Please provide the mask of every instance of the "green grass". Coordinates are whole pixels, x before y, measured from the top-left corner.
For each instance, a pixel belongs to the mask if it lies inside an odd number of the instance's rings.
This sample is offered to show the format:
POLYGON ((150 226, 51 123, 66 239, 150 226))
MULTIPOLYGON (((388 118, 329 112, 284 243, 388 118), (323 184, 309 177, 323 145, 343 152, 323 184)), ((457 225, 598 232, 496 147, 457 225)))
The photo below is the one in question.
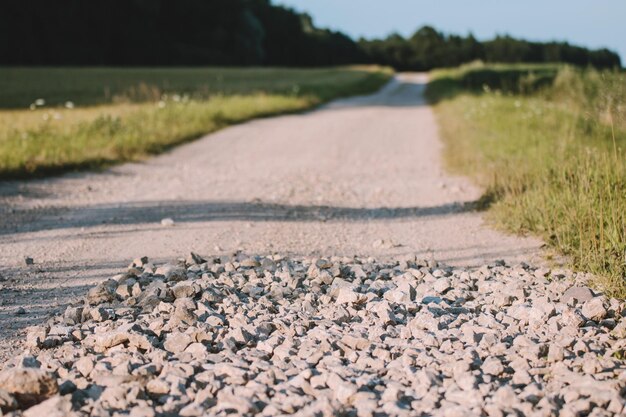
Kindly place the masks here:
POLYGON ((347 67, 328 69, 236 69, 214 68, 174 69, 116 69, 0 68, 0 75, 0 128, 0 179, 33 177, 80 169, 94 169, 121 162, 141 159, 229 125, 258 117, 301 111, 338 97, 372 92, 381 87, 391 76, 391 70, 375 67, 347 67), (40 98, 46 103, 42 106, 34 105, 40 98))
POLYGON ((448 167, 456 172, 473 176, 486 190, 483 200, 489 204, 489 216, 499 225, 507 230, 522 233, 531 232, 543 237, 547 243, 567 257, 574 268, 593 273, 597 278, 596 284, 609 294, 624 297, 626 292, 626 75, 622 73, 580 70, 564 66, 486 66, 475 64, 455 69, 434 72, 427 93, 436 110, 446 148, 445 155, 448 167))
POLYGON ((48 106, 62 106, 69 100, 79 106, 132 102, 159 101, 163 95, 187 95, 194 100, 204 100, 217 95, 235 95, 260 93, 286 95, 315 95, 325 100, 336 97, 338 89, 347 88, 349 93, 355 82, 365 76, 371 76, 372 71, 388 72, 384 69, 372 67, 355 67, 312 69, 262 68, 57 68, 28 68, 12 67, 0 69, 0 108, 27 109, 36 99, 43 98, 48 106))

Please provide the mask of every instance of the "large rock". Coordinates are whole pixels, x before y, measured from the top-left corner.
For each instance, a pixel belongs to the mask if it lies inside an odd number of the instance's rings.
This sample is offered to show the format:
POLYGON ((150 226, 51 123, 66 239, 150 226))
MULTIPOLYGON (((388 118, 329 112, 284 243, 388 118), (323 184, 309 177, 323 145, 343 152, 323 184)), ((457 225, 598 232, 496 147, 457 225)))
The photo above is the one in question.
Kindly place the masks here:
POLYGON ((560 300, 565 303, 569 302, 574 299, 578 301, 579 303, 583 303, 592 299, 594 295, 590 288, 586 287, 582 287, 574 286, 565 291, 561 297, 560 300))
POLYGON ((25 417, 67 417, 71 416, 72 404, 69 397, 56 395, 25 411, 23 415, 25 417))
POLYGON ((0 411, 6 413, 18 409, 18 404, 14 396, 10 393, 4 389, 0 389, 0 411))
POLYGON ((45 400, 58 393, 59 389, 57 381, 52 374, 39 369, 31 368, 12 368, 0 372, 0 388, 13 395, 17 401, 20 408, 28 408, 45 400))

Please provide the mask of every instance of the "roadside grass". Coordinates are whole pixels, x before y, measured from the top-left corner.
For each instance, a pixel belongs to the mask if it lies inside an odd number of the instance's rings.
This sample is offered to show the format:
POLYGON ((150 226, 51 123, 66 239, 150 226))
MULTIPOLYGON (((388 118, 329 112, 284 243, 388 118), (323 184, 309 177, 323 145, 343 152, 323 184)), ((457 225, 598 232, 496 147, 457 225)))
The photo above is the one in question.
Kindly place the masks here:
POLYGON ((53 174, 80 169, 97 169, 121 162, 140 160, 229 125, 256 118, 305 110, 338 97, 369 93, 381 87, 392 75, 391 70, 379 67, 347 67, 328 69, 229 69, 225 68, 163 69, 92 69, 0 68, 0 75, 0 114, 0 179, 23 178, 53 174))
POLYGON ((458 69, 435 71, 426 94, 434 104, 445 144, 445 158, 449 169, 472 177, 487 190, 482 200, 489 206, 489 215, 494 222, 507 230, 522 233, 530 232, 539 235, 551 246, 567 256, 574 268, 593 273, 597 278, 596 284, 610 295, 626 297, 626 73, 574 69, 567 66, 490 65, 473 64, 458 69))

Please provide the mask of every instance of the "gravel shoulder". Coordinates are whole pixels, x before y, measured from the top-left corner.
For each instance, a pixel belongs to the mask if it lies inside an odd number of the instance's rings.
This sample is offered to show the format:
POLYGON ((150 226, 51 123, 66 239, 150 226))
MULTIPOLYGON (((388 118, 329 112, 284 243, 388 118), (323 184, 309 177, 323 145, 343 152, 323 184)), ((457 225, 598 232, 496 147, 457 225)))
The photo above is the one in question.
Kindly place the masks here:
POLYGON ((467 210, 467 205, 479 197, 481 192, 466 179, 448 175, 442 168, 435 118, 422 97, 426 76, 421 74, 401 74, 375 95, 337 101, 309 113, 257 120, 226 129, 142 163, 127 164, 99 173, 83 173, 27 182, 7 182, 0 184, 0 351, 6 357, 25 328, 61 311, 69 301, 86 292, 89 287, 115 274, 133 258, 148 255, 156 262, 163 262, 192 251, 203 254, 228 254, 241 249, 249 253, 278 253, 296 256, 373 256, 384 260, 409 254, 458 266, 480 266, 499 258, 509 262, 540 261, 538 240, 504 235, 485 226, 481 214, 467 210), (173 226, 161 224, 165 218, 172 218, 173 226), (24 257, 33 258, 33 265, 25 266, 24 257))

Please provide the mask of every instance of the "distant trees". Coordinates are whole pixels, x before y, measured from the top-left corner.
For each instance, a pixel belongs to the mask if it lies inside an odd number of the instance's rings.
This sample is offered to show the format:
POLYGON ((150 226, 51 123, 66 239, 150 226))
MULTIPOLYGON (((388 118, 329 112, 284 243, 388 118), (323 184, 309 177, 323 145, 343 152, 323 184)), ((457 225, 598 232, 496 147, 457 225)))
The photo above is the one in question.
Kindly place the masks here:
POLYGON ((364 62, 366 57, 354 41, 342 33, 316 28, 313 23, 311 17, 305 14, 299 14, 287 8, 272 6, 268 0, 254 0, 249 2, 252 11, 264 29, 262 43, 265 53, 264 60, 258 64, 281 66, 315 66, 338 65, 364 62))
POLYGON ((431 27, 423 27, 408 39, 396 34, 383 39, 354 41, 345 34, 315 27, 309 15, 297 13, 290 9, 272 5, 269 0, 3 0, 0 4, 0 65, 225 65, 320 66, 359 63, 372 63, 388 65, 400 70, 427 70, 437 67, 452 66, 478 59, 490 62, 565 62, 585 66, 590 65, 600 68, 620 66, 619 55, 605 49, 594 51, 564 43, 540 43, 523 41, 506 36, 480 43, 472 36, 445 35, 431 27))
POLYGON ((565 42, 552 42, 544 43, 524 41, 507 36, 499 36, 489 41, 479 42, 471 34, 465 37, 454 35, 445 35, 428 26, 420 28, 413 36, 407 38, 394 34, 382 40, 360 40, 359 45, 371 62, 392 66, 401 70, 427 70, 439 67, 451 67, 476 60, 505 63, 525 62, 530 63, 563 62, 581 66, 592 66, 598 68, 606 68, 621 67, 620 55, 606 49, 593 50, 571 45, 565 42))
POLYGON ((347 64, 366 61, 364 54, 353 40, 340 33, 316 28, 309 17, 286 8, 273 6, 269 0, 107 0, 1 0, 0 5, 0 64, 23 65, 257 65, 312 66, 347 64))

